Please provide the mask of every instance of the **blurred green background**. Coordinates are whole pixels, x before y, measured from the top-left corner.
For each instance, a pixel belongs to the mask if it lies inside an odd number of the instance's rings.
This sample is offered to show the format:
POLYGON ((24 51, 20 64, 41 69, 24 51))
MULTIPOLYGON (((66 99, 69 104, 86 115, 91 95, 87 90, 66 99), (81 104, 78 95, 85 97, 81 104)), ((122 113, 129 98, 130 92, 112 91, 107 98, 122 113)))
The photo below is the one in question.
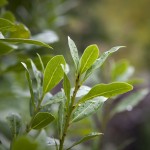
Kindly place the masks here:
MULTIPOLYGON (((1 16, 6 18, 11 16, 10 11, 15 15, 17 21, 26 25, 31 32, 31 35, 36 35, 42 32, 50 31, 51 37, 50 45, 54 48, 53 52, 43 48, 38 48, 33 51, 32 52, 29 46, 27 50, 24 49, 0 58, 1 71, 2 70, 12 65, 29 57, 34 58, 37 52, 42 55, 49 54, 64 54, 68 62, 72 64, 67 43, 67 36, 70 36, 75 42, 81 54, 86 47, 87 46, 94 43, 98 45, 102 53, 114 46, 120 45, 127 46, 112 57, 107 62, 103 75, 97 77, 95 82, 108 81, 107 77, 103 77, 108 73, 112 62, 122 59, 128 59, 131 65, 135 67, 135 76, 144 79, 143 87, 149 87, 149 83, 150 77, 149 78, 150 66, 150 12, 149 8, 150 4, 149 0, 98 0, 21 0, 0 0, 0 6, 1 16)), ((105 137, 102 142, 102 150, 119 150, 117 146, 124 142, 125 148, 120 148, 120 149, 131 150, 150 150, 150 145, 149 141, 150 137, 150 96, 148 95, 136 108, 129 112, 125 112, 118 115, 113 118, 108 125, 106 130, 105 137)), ((7 112, 6 107, 6 100, 7 98, 7 106, 13 110, 19 106, 23 112, 28 109, 23 106, 23 103, 27 104, 28 103, 22 100, 22 103, 13 103, 12 100, 19 102, 19 98, 15 95, 17 91, 27 89, 24 78, 20 78, 21 74, 15 75, 12 73, 7 73, 6 77, 2 76, 0 77, 1 89, 1 104, 0 108, 2 109, 1 118, 7 112), (9 96, 4 99, 2 98, 2 94, 9 96), (19 85, 23 89, 16 89, 19 85), (12 93, 9 91, 13 89, 12 93), (7 91, 7 93, 3 93, 7 91)), ((87 132, 92 127, 87 122, 87 132)), ((23 97, 27 97, 25 91, 23 97)))

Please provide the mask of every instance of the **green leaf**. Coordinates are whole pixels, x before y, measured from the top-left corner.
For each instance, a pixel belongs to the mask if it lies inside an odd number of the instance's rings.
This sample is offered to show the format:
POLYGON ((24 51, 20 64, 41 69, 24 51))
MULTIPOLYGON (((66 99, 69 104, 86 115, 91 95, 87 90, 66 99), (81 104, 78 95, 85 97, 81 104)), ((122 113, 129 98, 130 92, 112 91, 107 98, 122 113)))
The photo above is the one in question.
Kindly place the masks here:
POLYGON ((45 112, 41 112, 37 113, 33 119, 31 127, 33 129, 41 129, 45 127, 49 124, 55 119, 53 115, 49 113, 45 112))
POLYGON ((6 19, 2 18, 0 18, 0 31, 10 31, 14 30, 14 28, 15 24, 12 22, 6 19))
POLYGON ((14 29, 15 27, 15 31, 11 32, 10 31, 9 37, 12 38, 22 38, 26 39, 30 38, 30 32, 28 28, 23 24, 22 23, 19 23, 15 24, 15 25, 14 29))
POLYGON ((21 62, 26 71, 26 75, 27 79, 30 92, 32 105, 35 110, 35 101, 33 89, 32 82, 29 70, 28 69, 26 64, 22 62, 21 62))
POLYGON ((61 66, 61 64, 65 65, 65 60, 63 56, 59 55, 54 57, 48 62, 48 63, 46 67, 44 72, 43 91, 44 95, 46 93, 56 86, 62 79, 64 75, 64 72, 61 66))
POLYGON ((21 121, 21 117, 17 114, 9 114, 11 115, 7 116, 7 119, 9 123, 10 128, 13 138, 14 138, 19 134, 21 127, 21 123, 22 125, 21 121))
POLYGON ((2 7, 6 5, 7 4, 8 4, 7 0, 0 0, 0 7, 2 7))
POLYGON ((68 38, 68 44, 70 49, 71 55, 73 59, 76 69, 77 70, 79 62, 79 60, 78 51, 76 46, 73 40, 69 37, 68 38))
POLYGON ((42 69, 43 74, 44 72, 44 68, 45 70, 44 65, 44 64, 40 55, 37 53, 37 55, 39 59, 40 64, 42 69))
POLYGON ((79 73, 82 74, 83 73, 90 68, 93 63, 95 62, 99 55, 99 50, 97 46, 98 45, 91 45, 87 47, 84 52, 80 60, 79 65, 79 73))
POLYGON ((150 91, 147 89, 142 89, 144 90, 140 90, 130 94, 131 95, 127 96, 124 98, 118 103, 117 104, 117 105, 113 107, 111 114, 113 115, 117 113, 119 113, 125 111, 130 111, 140 102, 141 102, 148 93, 150 91))
POLYGON ((93 99, 94 97, 103 96, 108 98, 113 96, 117 96, 117 95, 125 93, 133 89, 133 88, 130 84, 123 82, 113 82, 115 83, 105 84, 99 84, 93 87, 89 92, 89 93, 82 97, 79 101, 79 103, 82 102, 89 100, 89 99, 93 99))
POLYGON ((66 149, 69 150, 73 147, 81 143, 96 137, 104 134, 101 133, 93 132, 89 134, 84 137, 80 140, 76 142, 71 146, 68 148, 66 149))
POLYGON ((102 108, 103 103, 107 100, 107 98, 100 96, 101 97, 97 97, 93 99, 90 99, 90 100, 83 103, 77 105, 72 116, 72 118, 71 122, 76 122, 85 118, 85 117, 89 117, 87 116, 94 114, 101 106, 102 108))
POLYGON ((35 140, 28 138, 30 137, 23 136, 22 137, 18 137, 14 142, 12 146, 12 150, 28 150, 26 149, 31 150, 38 150, 38 143, 34 141, 35 140))
POLYGON ((5 13, 4 11, 1 16, 2 16, 2 18, 6 19, 14 23, 16 20, 15 16, 14 15, 11 11, 6 11, 5 9, 5 13))
POLYGON ((68 76, 64 73, 64 75, 63 86, 64 90, 67 100, 66 99, 67 109, 69 107, 70 97, 71 86, 70 83, 68 76))
POLYGON ((112 81, 126 81, 132 76, 134 72, 134 68, 131 66, 129 66, 129 62, 126 60, 122 60, 120 61, 113 66, 111 74, 112 81))
POLYGON ((17 49, 17 46, 13 45, 11 45, 4 43, 0 42, 0 56, 3 55, 7 54, 13 51, 13 50, 17 49))
POLYGON ((52 49, 52 47, 45 43, 35 40, 30 39, 18 38, 7 38, 3 39, 0 39, 0 41, 10 43, 15 43, 28 44, 32 44, 45 47, 52 49))
MULTIPOLYGON (((64 100, 65 98, 65 96, 63 92, 61 92, 63 91, 59 92, 53 96, 46 100, 46 101, 45 103, 43 99, 42 106, 42 107, 49 106, 53 104, 58 103, 64 100)), ((47 95, 47 94, 46 93, 46 95, 47 95)), ((45 98, 44 97, 44 99, 45 99, 45 98)))
POLYGON ((84 78, 84 82, 97 68, 100 68, 108 57, 108 56, 117 51, 121 48, 125 47, 123 46, 117 46, 110 49, 110 50, 103 53, 100 57, 101 58, 98 58, 95 62, 87 71, 84 78))
POLYGON ((58 115, 58 125, 60 140, 62 138, 63 132, 65 121, 65 104, 64 100, 62 101, 61 102, 59 106, 58 115))
MULTIPOLYGON (((21 64, 19 60, 16 64, 12 65, 11 65, 1 72, 1 74, 9 72, 19 72, 24 71, 24 68, 21 64)), ((45 56, 41 56, 42 61, 44 65, 45 67, 49 61, 52 57, 51 55, 43 55, 45 56)), ((35 59, 32 59, 36 65, 39 70, 42 70, 41 65, 38 58, 33 58, 35 59)), ((28 67, 30 70, 32 68, 30 64, 30 63, 29 59, 25 59, 24 62, 28 67)))

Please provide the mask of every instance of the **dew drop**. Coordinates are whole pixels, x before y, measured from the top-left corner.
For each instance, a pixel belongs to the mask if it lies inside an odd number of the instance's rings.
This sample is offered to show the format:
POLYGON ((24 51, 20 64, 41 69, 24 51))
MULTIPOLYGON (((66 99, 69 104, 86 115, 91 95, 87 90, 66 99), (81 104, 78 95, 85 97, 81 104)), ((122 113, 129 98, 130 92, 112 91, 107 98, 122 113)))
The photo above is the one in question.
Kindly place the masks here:
POLYGON ((131 111, 133 109, 131 105, 128 105, 126 109, 127 111, 131 111))

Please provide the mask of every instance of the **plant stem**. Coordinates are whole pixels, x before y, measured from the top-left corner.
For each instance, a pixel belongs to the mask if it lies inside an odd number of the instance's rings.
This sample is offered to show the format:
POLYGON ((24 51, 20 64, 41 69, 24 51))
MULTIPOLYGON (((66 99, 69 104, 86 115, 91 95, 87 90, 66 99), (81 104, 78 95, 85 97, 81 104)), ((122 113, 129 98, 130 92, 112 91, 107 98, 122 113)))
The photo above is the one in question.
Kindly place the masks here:
POLYGON ((35 110, 34 114, 31 119, 28 125, 27 126, 26 131, 25 129, 25 134, 29 133, 31 129, 32 122, 35 116, 40 110, 41 104, 45 95, 43 94, 39 101, 39 102, 35 110))
POLYGON ((66 120, 63 132, 62 138, 60 139, 60 143, 59 150, 63 150, 64 143, 68 128, 69 128, 70 122, 70 118, 73 111, 75 107, 74 106, 76 96, 77 92, 80 87, 79 83, 80 79, 80 76, 78 75, 75 82, 75 88, 73 92, 73 94, 71 98, 71 103, 69 107, 70 109, 69 108, 67 113, 68 113, 66 116, 66 120))

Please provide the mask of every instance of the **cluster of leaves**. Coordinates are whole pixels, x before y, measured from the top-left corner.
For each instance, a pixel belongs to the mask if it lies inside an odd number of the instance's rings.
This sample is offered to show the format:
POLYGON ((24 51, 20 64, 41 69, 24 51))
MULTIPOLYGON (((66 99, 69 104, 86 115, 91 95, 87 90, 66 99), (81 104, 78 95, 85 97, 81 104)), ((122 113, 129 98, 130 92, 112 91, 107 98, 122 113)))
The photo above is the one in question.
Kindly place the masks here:
POLYGON ((101 67, 104 62, 110 54, 116 52, 121 46, 115 47, 104 53, 99 56, 99 48, 95 45, 91 45, 86 48, 80 59, 79 57, 77 48, 74 42, 69 38, 68 39, 71 55, 73 59, 75 66, 75 79, 73 87, 68 76, 68 68, 65 60, 62 55, 58 55, 51 58, 45 68, 40 55, 38 55, 39 61, 42 69, 38 70, 34 62, 30 60, 32 68, 33 74, 36 80, 36 87, 34 88, 32 83, 33 83, 30 72, 26 64, 22 62, 22 64, 26 70, 26 76, 27 78, 31 96, 30 101, 30 113, 31 119, 23 130, 23 123, 21 123, 21 119, 19 115, 13 114, 8 119, 10 124, 13 137, 11 147, 16 150, 20 148, 20 143, 27 143, 28 147, 25 148, 32 149, 30 148, 35 146, 36 147, 35 143, 29 142, 29 138, 27 141, 26 137, 18 137, 18 135, 28 134, 32 130, 40 130, 44 128, 52 122, 55 118, 51 109, 52 104, 59 103, 58 118, 58 127, 59 139, 49 139, 49 143, 54 143, 51 145, 55 145, 57 149, 61 150, 66 149, 70 149, 75 146, 85 141, 97 136, 101 135, 102 133, 93 132, 84 137, 80 140, 67 147, 64 144, 68 129, 72 124, 81 120, 95 113, 100 107, 101 110, 105 101, 109 98, 132 90, 132 86, 125 82, 115 82, 108 84, 98 84, 91 88, 84 85, 83 84, 88 78, 96 69, 101 67), (62 90, 54 95, 49 93, 63 78, 63 86, 62 90))

